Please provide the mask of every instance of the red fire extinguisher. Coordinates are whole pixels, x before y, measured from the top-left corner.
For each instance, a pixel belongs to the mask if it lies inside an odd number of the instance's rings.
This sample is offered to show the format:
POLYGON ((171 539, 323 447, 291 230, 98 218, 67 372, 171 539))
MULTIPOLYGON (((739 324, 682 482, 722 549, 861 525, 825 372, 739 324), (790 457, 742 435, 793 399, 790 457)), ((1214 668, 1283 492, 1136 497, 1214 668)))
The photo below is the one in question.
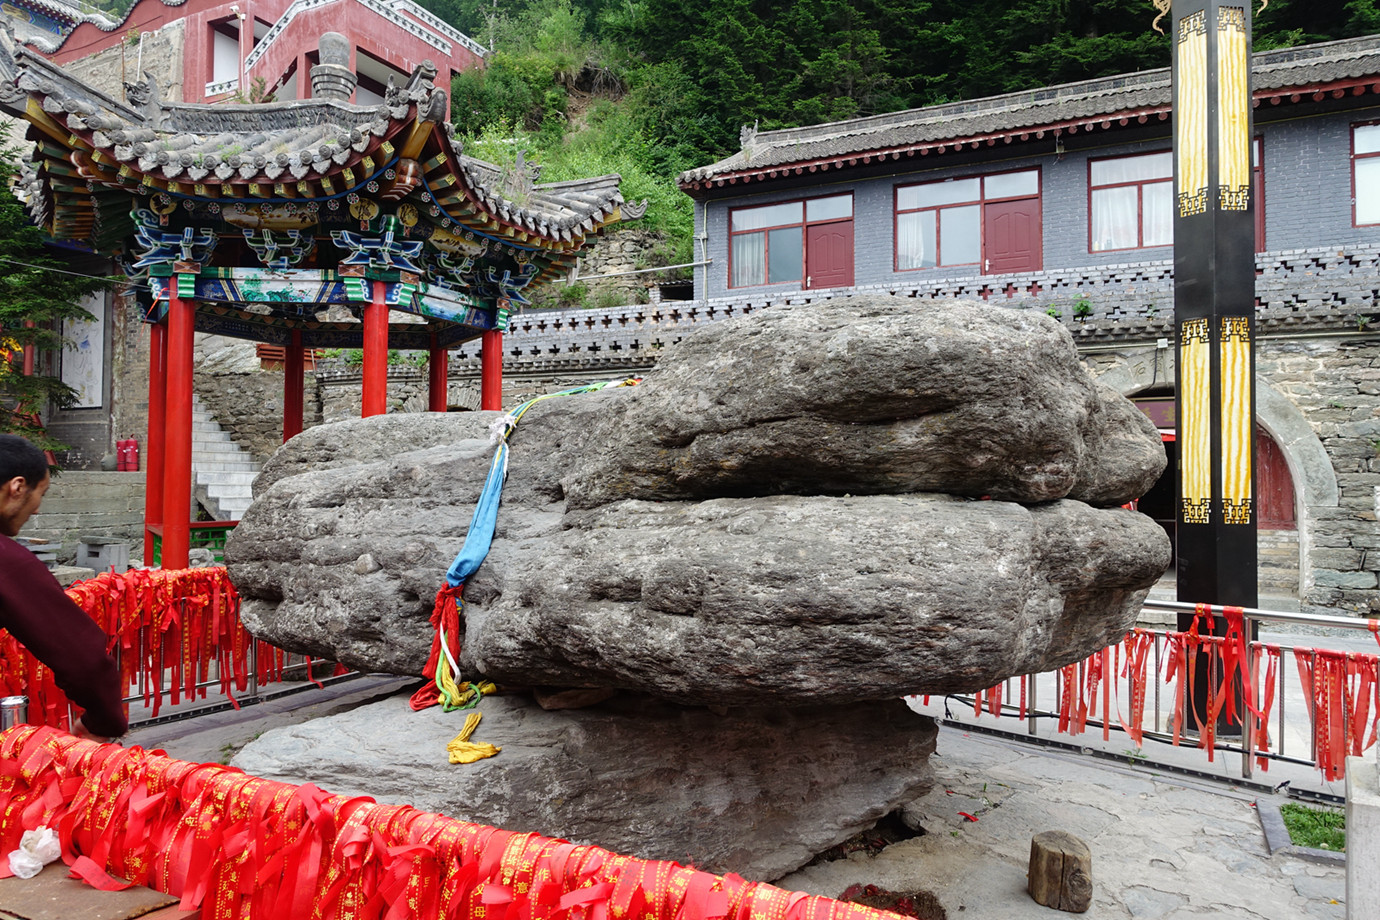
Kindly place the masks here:
POLYGON ((127 439, 117 441, 117 471, 139 471, 139 452, 137 439, 127 439))

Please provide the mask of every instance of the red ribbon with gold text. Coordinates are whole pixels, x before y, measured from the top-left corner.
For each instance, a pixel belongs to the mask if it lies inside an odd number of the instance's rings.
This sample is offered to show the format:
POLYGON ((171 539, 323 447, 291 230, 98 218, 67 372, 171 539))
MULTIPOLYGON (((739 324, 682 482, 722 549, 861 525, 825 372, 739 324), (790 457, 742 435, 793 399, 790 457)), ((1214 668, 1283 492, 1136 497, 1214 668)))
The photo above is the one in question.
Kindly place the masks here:
POLYGON ((409 920, 416 917, 483 920, 891 920, 896 916, 861 905, 787 891, 732 875, 720 877, 670 862, 635 859, 593 846, 462 822, 399 805, 381 805, 368 798, 331 795, 311 785, 294 786, 249 776, 227 767, 174 761, 160 753, 82 741, 50 728, 19 726, 0 735, 0 851, 15 850, 24 831, 44 824, 57 830, 65 863, 79 876, 102 887, 119 887, 127 880, 178 897, 184 910, 200 909, 207 920, 409 920))
MULTIPOLYGON (((109 636, 108 652, 120 651, 122 687, 136 687, 156 718, 165 695, 173 705, 187 699, 207 697, 205 684, 213 661, 218 667, 221 693, 234 704, 234 693, 247 690, 252 638, 239 620, 239 596, 222 567, 174 570, 131 570, 120 574, 108 572, 74 584, 65 592, 109 636)), ((7 693, 29 696, 29 722, 67 728, 68 701, 53 681, 52 674, 7 633, 0 631, 0 683, 7 693)), ((258 682, 262 684, 283 680, 284 652, 260 640, 258 644, 258 682)))

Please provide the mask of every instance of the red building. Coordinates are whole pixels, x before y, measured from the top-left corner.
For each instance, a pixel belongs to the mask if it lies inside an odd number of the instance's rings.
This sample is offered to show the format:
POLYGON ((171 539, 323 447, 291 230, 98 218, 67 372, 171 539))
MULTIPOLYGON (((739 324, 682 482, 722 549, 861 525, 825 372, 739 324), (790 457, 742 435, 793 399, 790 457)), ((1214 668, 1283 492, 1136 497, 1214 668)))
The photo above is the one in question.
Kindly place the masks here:
POLYGON ((367 105, 382 103, 387 83, 402 84, 417 66, 428 59, 437 67, 437 84, 448 87, 453 74, 482 65, 485 48, 410 0, 186 0, 180 4, 166 0, 139 0, 119 22, 56 0, 19 0, 4 7, 8 19, 17 24, 16 37, 62 66, 102 54, 120 57, 122 73, 129 82, 142 79, 147 54, 168 53, 164 45, 156 53, 149 40, 171 29, 182 32, 173 52, 179 58, 180 86, 169 91, 172 100, 192 103, 227 101, 239 93, 248 98, 260 78, 278 101, 311 98, 310 69, 317 64, 318 39, 324 32, 338 32, 351 37, 351 66, 359 80, 352 102, 367 105))

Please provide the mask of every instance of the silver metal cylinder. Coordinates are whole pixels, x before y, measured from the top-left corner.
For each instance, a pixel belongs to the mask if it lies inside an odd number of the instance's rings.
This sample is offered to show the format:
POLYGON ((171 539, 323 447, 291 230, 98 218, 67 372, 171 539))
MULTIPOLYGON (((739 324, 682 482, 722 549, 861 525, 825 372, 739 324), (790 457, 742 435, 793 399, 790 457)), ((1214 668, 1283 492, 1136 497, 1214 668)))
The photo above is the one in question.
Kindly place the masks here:
POLYGON ((0 732, 20 724, 24 724, 27 720, 28 697, 21 695, 0 698, 0 732))

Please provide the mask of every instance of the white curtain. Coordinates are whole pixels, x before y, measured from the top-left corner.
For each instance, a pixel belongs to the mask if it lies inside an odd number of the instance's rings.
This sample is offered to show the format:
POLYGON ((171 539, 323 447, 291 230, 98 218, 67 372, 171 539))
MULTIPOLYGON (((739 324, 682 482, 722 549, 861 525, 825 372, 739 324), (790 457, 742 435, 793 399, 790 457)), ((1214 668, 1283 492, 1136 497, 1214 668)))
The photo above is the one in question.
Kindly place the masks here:
POLYGON ((1165 182, 1145 185, 1142 192, 1143 245, 1147 247, 1173 245, 1173 204, 1172 183, 1165 182))
MULTIPOLYGON (((933 213, 929 212, 901 214, 897 216, 896 227, 896 249, 897 269, 903 270, 927 267, 925 258, 926 254, 923 228, 926 223, 933 224, 933 213)), ((928 265, 933 265, 932 255, 928 265)))
POLYGON ((1138 244, 1138 196, 1136 186, 1118 187, 1092 191, 1091 248, 1094 252, 1108 250, 1136 248, 1138 244))
POLYGON ((733 269, 731 287, 744 287, 764 284, 766 280, 766 257, 765 234, 761 232, 737 234, 733 236, 732 249, 733 269))

